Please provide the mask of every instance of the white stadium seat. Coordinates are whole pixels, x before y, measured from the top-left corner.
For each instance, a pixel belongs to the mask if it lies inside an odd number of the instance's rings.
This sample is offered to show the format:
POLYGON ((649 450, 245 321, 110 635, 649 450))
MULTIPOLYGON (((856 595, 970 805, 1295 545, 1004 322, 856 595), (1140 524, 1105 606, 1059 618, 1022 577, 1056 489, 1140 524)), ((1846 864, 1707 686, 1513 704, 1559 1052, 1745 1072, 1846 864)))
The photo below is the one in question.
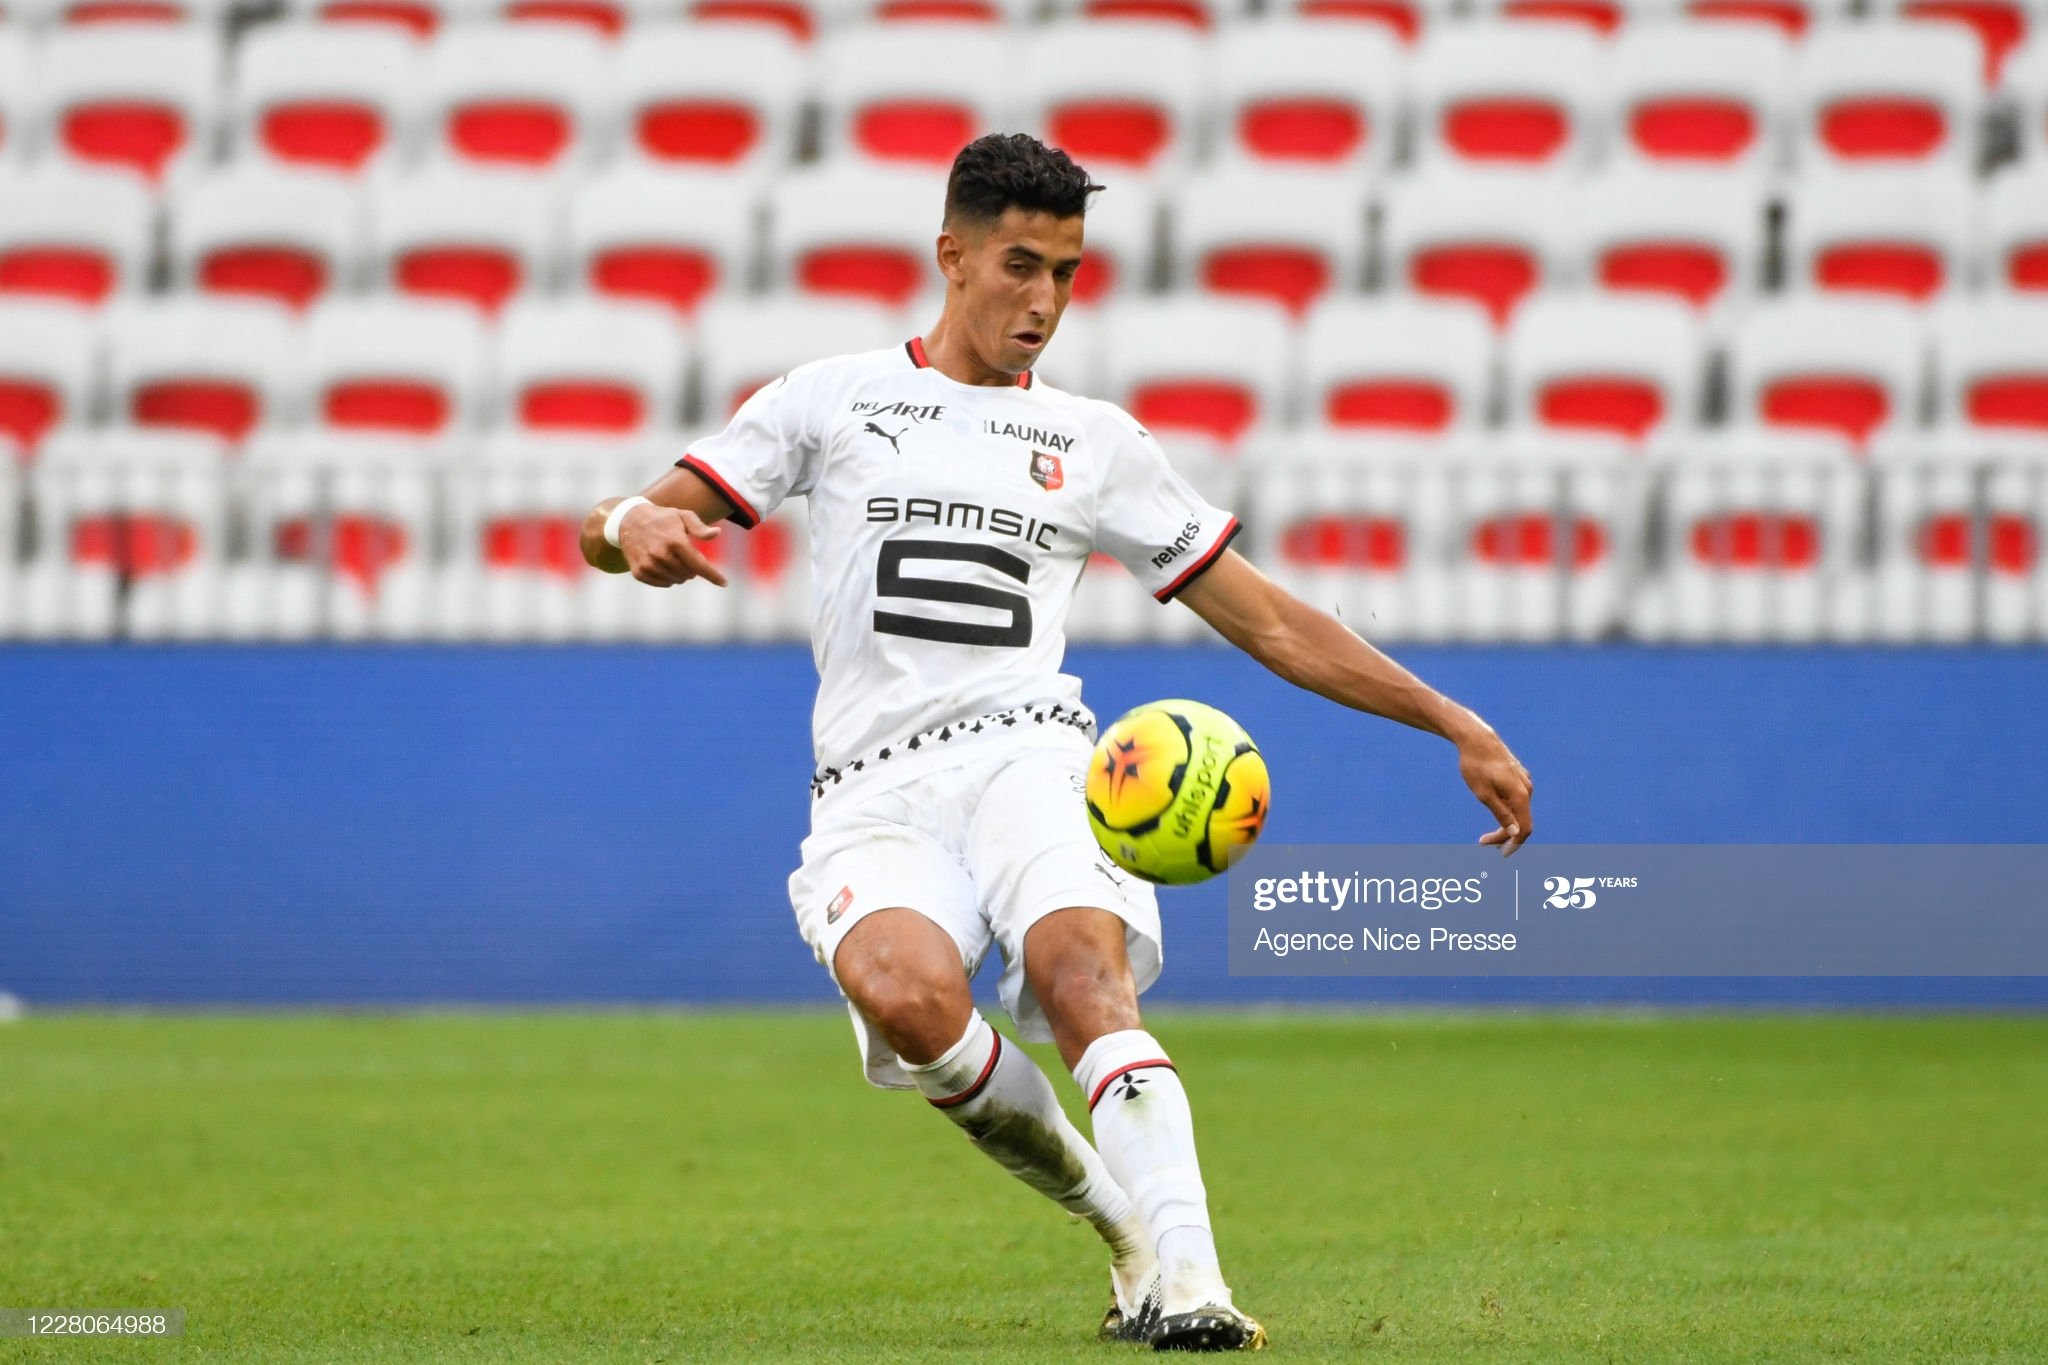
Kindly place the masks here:
POLYGON ((63 162, 52 162, 0 175, 0 295, 39 295, 91 305, 141 288, 146 279, 154 240, 155 210, 145 183, 125 172, 82 168, 63 162))
POLYGON ((1978 126, 1984 103, 1981 58, 1976 41, 1951 25, 1876 22, 1821 27, 1806 39, 1796 63, 1794 100, 1798 154, 1803 169, 1833 162, 1949 162, 1963 168, 1973 167, 1979 148, 1978 126))
POLYGON ((1063 21, 1039 27, 1023 43, 1021 126, 1063 149, 1106 181, 1112 173, 1165 171, 1191 158, 1198 149, 1200 111, 1213 96, 1208 47, 1196 33, 1178 27, 1140 21, 1063 21))
POLYGON ((1788 285, 1830 292, 1877 293, 1923 303, 1964 287, 1977 214, 1976 178, 1945 164, 1923 167, 1817 168, 1792 185, 1786 201, 1785 273, 1788 285))
POLYGON ((1616 150, 1629 158, 1654 163, 1774 170, 1783 161, 1785 114, 1791 91, 1792 44, 1773 26, 1694 22, 1636 24, 1616 38, 1609 58, 1613 75, 1616 150))
POLYGON ((1178 287, 1273 300, 1299 314, 1322 297, 1363 288, 1369 208, 1363 185, 1326 173, 1246 167, 1218 170, 1188 180, 1175 198, 1170 235, 1175 281, 1178 287))
POLYGON ((260 164, 204 177, 178 196, 170 214, 169 253, 173 277, 180 287, 218 294, 256 295, 302 309, 330 291, 353 289, 360 281, 365 248, 364 209, 353 183, 340 175, 281 170, 260 164))
POLYGON ((1106 308, 1101 323, 1104 396, 1118 403, 1163 440, 1168 431, 1189 430, 1231 444, 1286 420, 1290 384, 1295 374, 1293 329, 1284 308, 1266 301, 1184 295, 1159 299, 1127 299, 1106 308))
POLYGON ((236 53, 232 116, 233 139, 241 154, 298 166, 355 173, 402 160, 417 146, 426 61, 415 40, 397 27, 371 24, 305 25, 284 23, 257 27, 242 39, 236 53))
POLYGON ((920 24, 874 26, 847 30, 824 40, 819 58, 819 104, 822 115, 822 146, 826 157, 861 157, 947 168, 962 146, 1005 122, 1008 84, 993 77, 1015 63, 1016 39, 981 25, 920 24))
POLYGON ((756 389, 801 364, 828 356, 902 346, 910 337, 893 310, 873 301, 854 298, 813 298, 795 295, 772 295, 764 298, 716 301, 705 307, 697 322, 700 373, 699 424, 717 431, 756 389))
POLYGON ((801 108, 808 86, 807 61, 794 40, 777 28, 742 24, 641 24, 620 41, 614 84, 623 119, 621 143, 632 156, 669 165, 735 170, 777 169, 794 159, 799 134, 801 108))
POLYGON ((1502 20, 1496 23, 1440 26, 1424 39, 1409 69, 1418 157, 1423 161, 1534 168, 1579 167, 1590 163, 1600 133, 1595 112, 1605 105, 1606 68, 1600 39, 1576 26, 1502 20))
POLYGON ((769 275, 774 286, 820 296, 851 295, 901 306, 938 282, 936 251, 945 188, 944 172, 843 161, 823 163, 793 171, 773 184, 769 200, 769 275))
POLYGON ((1699 326, 1690 307, 1675 300, 1624 294, 1536 298, 1519 312, 1507 332, 1504 352, 1511 421, 1534 428, 1602 433, 1644 443, 1666 433, 1691 431, 1700 424, 1706 354, 1699 326))
POLYGON ((2039 158, 2007 168, 1989 180, 1984 192, 1977 255, 1987 289, 2023 293, 2048 290, 2048 164, 2039 158))
POLYGON ((1731 419, 1738 423, 1823 433, 1861 443, 1919 423, 1926 383, 1927 343, 1923 320, 1912 306, 1896 300, 1867 297, 1798 295, 1758 302, 1737 327, 1730 350, 1731 419))
POLYGON ((1497 171, 1469 172, 1446 167, 1389 184, 1381 212, 1381 257, 1389 286, 1428 295, 1467 299, 1483 304, 1501 326, 1526 296, 1557 281, 1568 243, 1575 198, 1555 177, 1538 172, 1497 171))
POLYGON ((2025 42, 2043 10, 2038 0, 1871 0, 1871 14, 1953 26, 1973 37, 1981 48, 1985 84, 1995 86, 2011 53, 2025 42))
POLYGON ((1309 314, 1300 347, 1305 423, 1337 431, 1423 437, 1484 427, 1490 415, 1498 360, 1490 318, 1480 304, 1393 294, 1366 299, 1346 297, 1325 300, 1309 314))
POLYGON ((801 43, 809 43, 825 29, 838 5, 831 0, 681 0, 677 3, 665 3, 655 10, 655 18, 686 17, 705 25, 721 24, 767 32, 801 43))
POLYGON ((426 168, 409 177, 380 180, 374 187, 370 214, 372 271, 385 287, 407 295, 463 301, 489 314, 522 292, 546 286, 553 280, 560 250, 562 201, 543 180, 515 173, 426 168))
POLYGON ((1763 184, 1745 172, 1622 166, 1588 180, 1577 195, 1570 253, 1573 274, 1590 286, 1617 293, 1648 293, 1681 299, 1710 314, 1741 307, 1760 288, 1766 245, 1767 214, 1763 184))
POLYGON ((994 26, 1006 24, 1023 25, 1037 17, 1041 9, 1038 0, 858 0, 853 8, 857 14, 878 23, 928 23, 945 22, 994 26))
POLYGON ((2008 296, 1955 301, 1941 306, 1933 314, 1936 423, 1941 425, 2048 438, 2048 300, 2008 296))
POLYGON ((1727 24, 1766 26, 1796 41, 1803 38, 1821 24, 1846 19, 1854 0, 1684 0, 1681 7, 1687 16, 1694 19, 1727 24))
POLYGON ((487 333, 474 308, 447 301, 378 296, 366 299, 330 299, 312 309, 306 323, 306 370, 313 423, 329 430, 429 441, 458 436, 475 426, 488 385, 487 333))
POLYGON ((1306 19, 1335 21, 1356 24, 1382 32, 1409 46, 1438 24, 1447 21, 1457 7, 1453 0, 1274 0, 1268 12, 1306 19))
POLYGON ((749 178, 727 173, 658 169, 628 162, 585 184, 570 202, 568 220, 570 275, 586 290, 609 297, 657 302, 688 316, 709 299, 743 290, 749 285, 760 232, 759 186, 749 178))
POLYGON ((637 436, 678 426, 687 356, 684 333, 669 311, 654 304, 569 299, 524 301, 507 309, 497 331, 495 423, 531 431, 637 436))
POLYGON ((220 112, 222 97, 221 47, 217 37, 203 29, 178 25, 117 25, 64 28, 44 37, 36 62, 38 99, 48 121, 46 139, 55 154, 80 163, 123 167, 161 183, 208 155, 220 112))
POLYGON ((266 299, 187 295, 119 303, 109 313, 110 387, 116 416, 139 427, 202 431, 236 444, 261 426, 289 426, 299 417, 302 390, 301 341, 292 311, 285 305, 266 299))
POLYGON ((436 39, 429 55, 426 100, 427 144, 439 155, 470 165, 546 172, 576 166, 589 158, 602 131, 600 109, 610 94, 613 69, 607 44, 593 34, 555 25, 474 26, 449 27, 436 39))
POLYGON ((103 329, 92 313, 67 303, 25 297, 0 299, 0 433, 31 455, 47 434, 87 421, 100 391, 104 352, 103 329))
POLYGON ((1216 48, 1215 100, 1219 150, 1226 155, 1257 161, 1341 169, 1374 170, 1388 165, 1396 148, 1404 78, 1404 55, 1397 38, 1374 27, 1335 20, 1273 20, 1233 30, 1216 48))
POLYGON ((1176 25, 1197 32, 1212 30, 1250 15, 1256 0, 1053 0, 1053 13, 1104 22, 1151 22, 1176 25))
POLYGON ((345 30, 359 27, 387 30, 418 40, 431 38, 465 6, 461 0, 288 0, 289 7, 329 28, 345 30))

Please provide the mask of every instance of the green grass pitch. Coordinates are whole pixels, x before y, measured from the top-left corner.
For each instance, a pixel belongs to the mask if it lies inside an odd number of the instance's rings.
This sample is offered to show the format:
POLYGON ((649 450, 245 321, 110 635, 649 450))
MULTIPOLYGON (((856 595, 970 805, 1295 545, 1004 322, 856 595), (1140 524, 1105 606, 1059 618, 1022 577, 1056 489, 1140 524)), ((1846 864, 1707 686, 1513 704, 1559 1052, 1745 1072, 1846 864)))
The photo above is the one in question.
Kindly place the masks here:
MULTIPOLYGON (((0 1360, 527 1361, 1137 1359, 1091 1338, 1106 1298, 1106 1266, 1090 1231, 1007 1179, 916 1098, 865 1087, 842 1014, 40 1015, 0 1027, 0 1307, 184 1307, 188 1334, 160 1343, 0 1340, 0 1360)), ((1152 1020, 1190 1085, 1224 1261, 1241 1303, 1265 1320, 1280 1360, 1549 1361, 2048 1360, 2048 1019, 1177 1013, 1152 1020)))

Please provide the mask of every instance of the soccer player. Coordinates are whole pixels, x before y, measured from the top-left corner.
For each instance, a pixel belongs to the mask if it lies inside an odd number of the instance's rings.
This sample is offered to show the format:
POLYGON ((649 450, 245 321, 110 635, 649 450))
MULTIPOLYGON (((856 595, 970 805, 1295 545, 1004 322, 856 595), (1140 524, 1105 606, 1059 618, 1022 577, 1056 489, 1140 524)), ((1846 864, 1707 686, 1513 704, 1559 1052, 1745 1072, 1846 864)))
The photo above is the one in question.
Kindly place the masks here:
POLYGON ((1091 837, 1081 793, 1095 725, 1074 678, 1062 673, 1064 620, 1091 550, 1112 553, 1162 602, 1178 599, 1278 675, 1342 704, 1438 734, 1455 744, 1461 776, 1497 823, 1480 841, 1511 853, 1532 833, 1530 776, 1492 728, 1394 663, 1331 616, 1295 599, 1228 547, 1239 526, 1174 472, 1158 442, 1121 408, 1039 383, 1032 367, 1058 329, 1082 255, 1085 205, 1098 187, 1065 153, 1014 133, 968 145, 952 165, 935 256, 947 293, 934 327, 896 347, 805 363, 749 397, 720 434, 696 444, 639 496, 602 501, 586 517, 581 546, 593 566, 656 586, 725 581, 702 547, 728 519, 750 529, 792 493, 809 497, 816 694, 811 829, 788 887, 800 931, 844 995, 870 1082, 918 1091, 1004 1169, 1093 1224, 1110 1249, 1113 1301, 1101 1334, 1165 1349, 1259 1349, 1265 1330, 1235 1305, 1219 1266, 1187 1094, 1166 1049, 1145 1029, 1136 1000, 1161 971, 1161 924, 1152 888, 1114 867, 1091 837), (1066 1119, 1046 1075, 975 1010, 969 980, 993 944, 1002 952, 1001 998, 1021 1038, 1054 1042, 1090 1108, 1094 1146, 1066 1119))

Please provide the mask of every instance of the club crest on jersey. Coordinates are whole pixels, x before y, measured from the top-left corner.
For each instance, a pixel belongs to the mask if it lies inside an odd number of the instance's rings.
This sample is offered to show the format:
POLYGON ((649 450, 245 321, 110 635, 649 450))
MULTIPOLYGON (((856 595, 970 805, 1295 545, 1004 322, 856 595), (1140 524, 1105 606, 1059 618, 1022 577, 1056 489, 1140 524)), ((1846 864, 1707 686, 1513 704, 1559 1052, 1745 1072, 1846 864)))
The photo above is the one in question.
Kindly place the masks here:
POLYGON ((824 921, 829 925, 835 923, 851 905, 854 896, 849 886, 843 886, 829 903, 824 921))
POLYGON ((1030 454, 1029 472, 1033 480, 1046 491, 1054 491, 1063 487, 1063 472, 1060 459, 1055 455, 1033 449, 1030 454))

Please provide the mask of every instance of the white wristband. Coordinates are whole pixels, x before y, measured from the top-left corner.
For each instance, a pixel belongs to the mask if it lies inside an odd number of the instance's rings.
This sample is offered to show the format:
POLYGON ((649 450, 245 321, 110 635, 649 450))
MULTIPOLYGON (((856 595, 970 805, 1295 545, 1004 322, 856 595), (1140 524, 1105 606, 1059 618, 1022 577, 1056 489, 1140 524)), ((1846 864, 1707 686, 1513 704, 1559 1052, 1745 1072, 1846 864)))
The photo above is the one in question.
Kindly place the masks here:
POLYGON ((624 499, 613 508, 608 515, 603 528, 603 535, 606 542, 615 548, 620 548, 620 532, 624 518, 634 507, 641 505, 651 505, 650 499, 636 495, 624 499))

